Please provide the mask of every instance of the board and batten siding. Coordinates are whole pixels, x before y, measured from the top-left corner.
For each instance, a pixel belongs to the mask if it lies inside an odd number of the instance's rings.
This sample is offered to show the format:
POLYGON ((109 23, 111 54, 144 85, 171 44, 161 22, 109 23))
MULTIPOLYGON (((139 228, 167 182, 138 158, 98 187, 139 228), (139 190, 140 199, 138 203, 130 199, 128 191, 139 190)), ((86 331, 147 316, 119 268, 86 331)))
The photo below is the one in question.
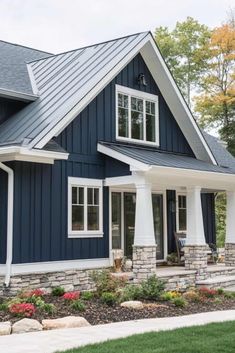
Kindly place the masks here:
MULTIPOLYGON (((108 188, 104 188, 104 210, 103 214, 104 238, 68 239, 67 224, 67 200, 68 176, 102 179, 109 176, 129 175, 129 167, 123 163, 111 159, 97 152, 97 141, 115 142, 115 84, 122 85, 159 95, 160 129, 160 144, 159 149, 182 154, 193 156, 193 152, 173 117, 141 56, 137 55, 78 116, 55 140, 70 153, 69 161, 56 161, 54 165, 47 165, 24 162, 10 162, 15 174, 14 213, 14 238, 13 263, 22 263, 46 261, 98 258, 107 258, 109 254, 109 207, 108 188), (148 86, 139 87, 137 80, 139 73, 144 73, 148 86)), ((0 219, 1 233, 6 233, 6 225, 0 219)), ((0 249, 1 262, 5 259, 4 250, 0 249)))

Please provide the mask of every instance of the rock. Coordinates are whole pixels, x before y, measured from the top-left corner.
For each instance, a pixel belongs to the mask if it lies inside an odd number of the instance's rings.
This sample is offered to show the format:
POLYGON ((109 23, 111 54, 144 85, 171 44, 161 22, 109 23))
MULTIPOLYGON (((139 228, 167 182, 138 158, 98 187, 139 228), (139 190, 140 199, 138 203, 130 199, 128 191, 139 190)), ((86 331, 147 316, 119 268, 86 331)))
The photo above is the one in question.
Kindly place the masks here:
POLYGON ((7 335, 9 335, 11 332, 11 323, 8 321, 4 322, 0 322, 0 336, 7 335))
POLYGON ((65 291, 65 292, 69 292, 74 291, 74 286, 71 284, 67 284, 69 285, 64 285, 63 287, 65 291))
POLYGON ((140 301, 125 301, 127 302, 123 302, 120 304, 123 308, 124 307, 132 309, 136 309, 139 310, 139 309, 143 309, 144 307, 143 303, 140 301))
POLYGON ((24 319, 17 321, 12 327, 12 333, 21 333, 37 331, 42 331, 42 326, 38 321, 34 319, 24 318, 24 319))
POLYGON ((90 325, 86 319, 82 317, 70 316, 65 317, 56 319, 48 319, 42 320, 43 329, 46 330, 54 329, 71 328, 75 328, 79 327, 90 326, 90 325))

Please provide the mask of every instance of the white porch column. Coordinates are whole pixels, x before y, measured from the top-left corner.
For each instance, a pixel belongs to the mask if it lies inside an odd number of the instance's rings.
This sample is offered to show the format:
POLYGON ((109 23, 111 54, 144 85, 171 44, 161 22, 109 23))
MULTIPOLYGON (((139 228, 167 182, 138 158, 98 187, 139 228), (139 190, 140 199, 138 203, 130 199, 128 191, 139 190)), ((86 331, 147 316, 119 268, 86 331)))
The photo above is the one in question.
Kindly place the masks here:
POLYGON ((226 194, 227 198, 226 213, 226 230, 225 249, 225 264, 228 266, 235 266, 235 191, 227 191, 226 194))
POLYGON ((145 174, 139 174, 136 183, 136 203, 135 224, 135 228, 133 250, 133 270, 134 278, 136 282, 143 280, 156 273, 156 247, 154 230, 153 215, 152 196, 151 189, 151 185, 146 179, 145 174))
POLYGON ((196 279, 202 279, 206 278, 207 274, 207 256, 208 246, 206 245, 205 238, 203 220, 201 198, 201 187, 197 186, 187 188, 187 228, 186 245, 184 249, 185 264, 185 268, 189 270, 196 270, 196 279))

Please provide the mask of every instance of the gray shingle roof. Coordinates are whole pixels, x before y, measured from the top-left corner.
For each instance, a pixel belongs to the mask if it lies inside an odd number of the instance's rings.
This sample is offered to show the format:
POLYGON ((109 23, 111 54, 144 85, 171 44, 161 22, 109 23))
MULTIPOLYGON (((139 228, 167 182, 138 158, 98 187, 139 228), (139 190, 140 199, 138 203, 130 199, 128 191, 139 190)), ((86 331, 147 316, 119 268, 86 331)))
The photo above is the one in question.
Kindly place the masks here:
POLYGON ((52 56, 46 59, 35 61, 30 64, 39 93, 40 97, 4 123, 0 127, 0 145, 13 144, 27 145, 31 142, 34 147, 34 139, 41 134, 44 135, 53 129, 69 111, 83 99, 90 91, 97 84, 130 52, 150 33, 146 32, 129 36, 88 47, 52 56))
POLYGON ((199 160, 195 158, 183 155, 157 151, 152 148, 140 147, 134 147, 125 145, 109 143, 99 142, 103 145, 113 150, 138 161, 144 163, 148 165, 169 167, 196 170, 212 172, 235 174, 235 166, 226 167, 218 166, 199 160))
POLYGON ((0 88, 7 90, 19 92, 29 94, 33 94, 30 79, 28 74, 26 62, 42 58, 51 54, 34 49, 6 42, 0 40, 0 88))

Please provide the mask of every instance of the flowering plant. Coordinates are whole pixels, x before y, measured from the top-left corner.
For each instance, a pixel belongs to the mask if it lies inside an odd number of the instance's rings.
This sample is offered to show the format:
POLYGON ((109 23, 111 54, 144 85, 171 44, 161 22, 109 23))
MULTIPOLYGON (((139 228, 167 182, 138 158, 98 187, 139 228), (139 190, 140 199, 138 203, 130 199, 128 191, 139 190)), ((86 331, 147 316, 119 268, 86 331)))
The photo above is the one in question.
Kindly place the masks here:
POLYGON ((212 298, 218 294, 217 290, 208 288, 207 287, 203 287, 199 289, 199 294, 208 298, 212 298))
POLYGON ((10 313, 20 316, 27 317, 33 317, 31 316, 35 313, 36 309, 34 305, 30 303, 14 303, 16 304, 12 304, 9 308, 10 313))
POLYGON ((63 295, 63 298, 66 300, 70 300, 70 301, 79 299, 80 295, 80 292, 79 291, 75 291, 73 292, 68 292, 63 295))
POLYGON ((41 297, 45 295, 45 292, 43 290, 39 289, 33 289, 35 290, 26 291, 21 294, 21 298, 39 297, 41 297))

